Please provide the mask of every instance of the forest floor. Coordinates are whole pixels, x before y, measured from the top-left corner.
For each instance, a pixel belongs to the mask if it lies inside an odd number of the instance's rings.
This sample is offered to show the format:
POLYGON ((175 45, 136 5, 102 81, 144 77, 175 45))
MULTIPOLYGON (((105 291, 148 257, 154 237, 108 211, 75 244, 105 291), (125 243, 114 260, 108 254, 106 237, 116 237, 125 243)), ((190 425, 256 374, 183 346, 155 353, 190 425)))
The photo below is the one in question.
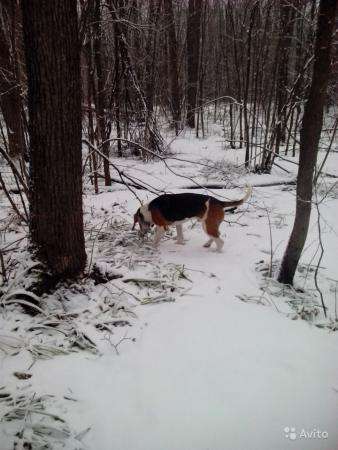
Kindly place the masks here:
MULTIPOLYGON (((186 245, 175 245, 172 231, 165 236, 158 249, 153 248, 150 236, 142 241, 131 228, 138 201, 125 186, 115 184, 109 189, 100 186, 100 194, 94 195, 90 186, 85 189, 85 223, 89 269, 110 280, 96 285, 90 277, 60 288, 39 300, 37 314, 29 315, 21 308, 33 298, 18 295, 26 288, 36 267, 29 257, 25 239, 14 245, 14 241, 24 236, 25 230, 13 220, 1 236, 2 243, 11 249, 12 278, 5 288, 0 315, 0 450, 12 450, 14 434, 18 450, 26 442, 32 442, 35 449, 47 442, 53 449, 128 450, 338 450, 338 292, 338 186, 335 178, 323 177, 319 186, 321 237, 324 249, 317 280, 328 310, 328 318, 324 317, 314 279, 319 254, 318 215, 314 206, 309 234, 293 289, 281 286, 273 279, 291 231, 295 204, 295 185, 279 183, 294 181, 297 172, 296 158, 288 157, 291 162, 280 160, 270 175, 247 174, 241 164, 244 160, 243 150, 225 149, 220 128, 215 127, 208 139, 197 139, 188 131, 171 143, 172 159, 146 163, 133 159, 113 159, 119 168, 159 189, 169 192, 182 192, 195 183, 227 184, 228 190, 211 190, 213 195, 239 199, 246 183, 253 185, 253 197, 233 214, 229 214, 220 228, 225 244, 222 254, 202 247, 206 239, 199 223, 192 221, 184 226, 186 245)), ((338 176, 338 153, 331 153, 324 170, 338 176)), ((8 206, 0 197, 2 223, 9 219, 8 206)), ((140 190, 136 193, 144 202, 155 196, 140 190)))

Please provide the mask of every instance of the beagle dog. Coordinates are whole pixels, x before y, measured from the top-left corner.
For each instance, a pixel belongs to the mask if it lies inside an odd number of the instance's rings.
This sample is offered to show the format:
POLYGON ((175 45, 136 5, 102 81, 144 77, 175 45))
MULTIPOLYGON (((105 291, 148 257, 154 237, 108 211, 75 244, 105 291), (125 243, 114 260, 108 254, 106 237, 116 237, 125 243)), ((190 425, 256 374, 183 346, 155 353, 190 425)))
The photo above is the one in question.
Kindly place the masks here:
POLYGON ((208 240, 203 247, 210 247, 213 242, 216 242, 217 251, 221 252, 224 242, 220 237, 219 227, 224 218, 226 208, 230 208, 235 209, 246 201, 250 196, 252 191, 252 187, 247 187, 245 195, 241 200, 227 201, 221 201, 211 196, 193 193, 165 194, 154 199, 149 203, 142 206, 135 212, 133 230, 138 222, 140 229, 140 235, 145 235, 152 225, 156 226, 154 245, 158 245, 162 236, 170 225, 175 225, 177 232, 177 244, 184 244, 182 223, 194 217, 201 222, 204 230, 208 236, 208 240))

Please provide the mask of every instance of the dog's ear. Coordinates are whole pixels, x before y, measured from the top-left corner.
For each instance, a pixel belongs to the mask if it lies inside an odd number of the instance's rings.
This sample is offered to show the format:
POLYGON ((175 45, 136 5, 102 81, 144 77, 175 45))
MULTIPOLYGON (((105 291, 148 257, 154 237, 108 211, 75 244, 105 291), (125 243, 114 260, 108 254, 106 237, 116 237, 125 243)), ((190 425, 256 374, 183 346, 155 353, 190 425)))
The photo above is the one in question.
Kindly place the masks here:
POLYGON ((136 225, 137 222, 138 224, 139 220, 139 208, 136 213, 134 215, 134 222, 132 228, 132 230, 134 230, 136 225))

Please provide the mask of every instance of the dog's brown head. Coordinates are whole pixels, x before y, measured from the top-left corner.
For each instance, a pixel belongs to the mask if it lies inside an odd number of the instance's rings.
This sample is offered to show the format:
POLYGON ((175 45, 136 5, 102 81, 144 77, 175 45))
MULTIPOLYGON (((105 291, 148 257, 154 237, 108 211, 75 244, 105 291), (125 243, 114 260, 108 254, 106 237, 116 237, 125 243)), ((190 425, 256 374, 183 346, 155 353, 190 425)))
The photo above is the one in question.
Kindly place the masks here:
POLYGON ((138 208, 138 209, 134 215, 134 223, 132 229, 133 230, 134 230, 137 223, 139 224, 140 230, 140 235, 143 236, 149 231, 152 225, 151 223, 145 220, 144 216, 141 211, 141 208, 138 208))

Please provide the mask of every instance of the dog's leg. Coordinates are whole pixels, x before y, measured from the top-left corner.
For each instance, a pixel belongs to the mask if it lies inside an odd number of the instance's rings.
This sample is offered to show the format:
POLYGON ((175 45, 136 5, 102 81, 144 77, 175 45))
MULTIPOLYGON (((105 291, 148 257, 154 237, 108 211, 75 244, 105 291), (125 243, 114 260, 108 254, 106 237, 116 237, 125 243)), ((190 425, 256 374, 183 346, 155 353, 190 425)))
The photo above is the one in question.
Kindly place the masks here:
POLYGON ((224 241, 220 238, 219 227, 224 217, 224 211, 219 208, 212 208, 210 207, 208 211, 208 215, 203 223, 203 227, 209 237, 209 239, 205 245, 205 247, 210 247, 213 241, 215 241, 217 249, 217 252, 221 252, 224 245, 224 241))
POLYGON ((203 243, 203 247, 208 248, 209 248, 214 240, 214 238, 210 238, 204 245, 203 243))
POLYGON ((214 239, 216 243, 217 249, 216 251, 220 253, 221 251, 222 253, 222 249, 224 245, 224 240, 219 237, 215 239, 214 239))
POLYGON ((159 243, 161 238, 165 232, 164 227, 156 226, 154 242, 154 246, 158 246, 159 243))
POLYGON ((207 230, 206 224, 204 220, 202 223, 203 230, 205 231, 205 232, 209 237, 208 241, 203 245, 203 247, 208 248, 209 248, 214 240, 214 238, 210 236, 207 230))
POLYGON ((183 228, 181 224, 177 224, 176 227, 177 234, 176 241, 177 244, 184 245, 184 243, 183 228))

